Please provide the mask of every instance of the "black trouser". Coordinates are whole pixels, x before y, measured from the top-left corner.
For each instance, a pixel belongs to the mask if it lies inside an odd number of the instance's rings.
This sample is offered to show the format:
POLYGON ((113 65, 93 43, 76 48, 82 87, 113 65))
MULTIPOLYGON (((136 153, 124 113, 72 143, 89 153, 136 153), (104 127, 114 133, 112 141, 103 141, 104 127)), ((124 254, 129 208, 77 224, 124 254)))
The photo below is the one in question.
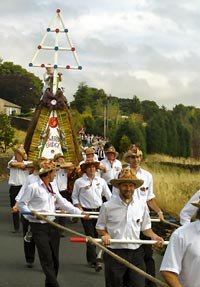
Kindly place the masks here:
MULTIPOLYGON (((35 243, 33 239, 33 237, 31 241, 32 242, 26 242, 24 239, 24 250, 25 258, 27 263, 33 263, 35 258, 35 243)), ((25 236, 30 227, 30 224, 28 220, 23 217, 25 216, 21 216, 21 220, 23 228, 23 236, 25 236)))
POLYGON ((31 230, 33 234, 33 238, 37 247, 41 265, 44 273, 46 277, 45 282, 45 287, 59 287, 59 284, 57 280, 57 276, 59 267, 59 249, 60 237, 58 229, 57 229, 53 226, 47 223, 42 224, 40 223, 30 223, 31 225, 31 230))
MULTIPOLYGON (((9 189, 10 203, 11 208, 15 205, 16 201, 15 202, 15 198, 18 194, 22 186, 21 185, 19 186, 15 186, 11 185, 9 189)), ((20 221, 19 212, 13 212, 12 214, 14 230, 19 230, 20 225, 20 221)))
MULTIPOLYGON (((97 234, 96 227, 97 219, 92 219, 88 220, 81 218, 81 221, 86 235, 95 238, 99 237, 98 236, 98 232, 97 234)), ((96 263, 97 260, 96 245, 92 244, 88 242, 87 241, 86 248, 86 254, 87 262, 92 263, 96 263)), ((99 211, 99 208, 95 209, 89 209, 83 208, 84 211, 99 211)))
MULTIPOLYGON (((152 245, 144 244, 143 243, 142 247, 144 251, 144 259, 146 267, 146 272, 152 276, 155 277, 155 263, 153 257, 153 252, 152 245)), ((157 285, 153 282, 147 279, 145 281, 145 287, 156 287, 157 285)), ((141 231, 140 238, 140 239, 145 240, 149 240, 150 238, 145 236, 141 231)))
MULTIPOLYGON (((103 256, 105 267, 105 281, 106 287, 144 287, 145 285, 145 278, 142 276, 137 272, 129 268, 125 265, 121 263, 105 252, 103 256)), ((144 252, 142 247, 139 248, 135 250, 127 249, 109 249, 113 252, 123 258, 137 267, 143 270, 145 270, 144 257, 144 252)))

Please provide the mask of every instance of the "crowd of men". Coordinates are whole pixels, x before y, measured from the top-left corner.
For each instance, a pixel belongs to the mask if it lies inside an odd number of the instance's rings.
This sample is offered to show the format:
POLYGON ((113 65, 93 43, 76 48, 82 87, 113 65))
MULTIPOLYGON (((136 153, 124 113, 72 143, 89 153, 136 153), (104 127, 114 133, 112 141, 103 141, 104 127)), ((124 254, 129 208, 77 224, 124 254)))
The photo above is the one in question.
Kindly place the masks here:
MULTIPOLYGON (((59 209, 63 212, 82 215, 81 222, 86 236, 101 237, 103 244, 114 253, 155 277, 155 266, 152 245, 126 243, 126 240, 150 239, 157 241, 156 246, 162 248, 164 240, 152 230, 151 225, 150 210, 154 211, 161 220, 165 218, 157 202, 153 189, 153 177, 151 173, 140 166, 144 154, 138 145, 132 144, 124 154, 122 160, 117 159, 119 155, 114 146, 109 145, 104 149, 102 142, 97 150, 93 146, 82 148, 83 160, 76 166, 70 162, 66 162, 63 153, 56 154, 53 159, 39 158, 33 162, 27 161, 27 155, 22 144, 13 148, 14 155, 7 165, 10 170, 9 185, 10 204, 13 211, 13 232, 19 232, 20 226, 20 212, 23 230, 24 242, 24 253, 27 267, 33 268, 35 258, 35 248, 37 248, 40 261, 45 277, 45 287, 60 287, 57 277, 59 266, 59 245, 60 237, 65 236, 64 232, 54 226, 49 222, 54 221, 65 227, 67 223, 65 217, 47 216, 48 222, 34 215, 32 211, 39 212, 54 213, 59 209), (90 218, 90 212, 99 213, 98 219, 90 218), (112 239, 122 239, 121 243, 111 243, 112 239), (76 169, 76 176, 71 179, 76 169)), ((199 286, 196 273, 198 266, 198 233, 200 229, 199 220, 194 223, 189 223, 200 207, 199 196, 193 197, 181 213, 184 226, 176 230, 173 234, 161 265, 161 273, 169 285, 173 287, 195 287, 199 286), (194 259, 192 271, 189 271, 193 257, 194 259), (190 244, 193 238, 195 244, 190 244)), ((104 265, 105 281, 105 287, 156 287, 155 283, 118 261, 108 253, 97 252, 95 245, 88 242, 86 248, 86 263, 97 272, 101 271, 104 265)), ((76 223, 74 219, 72 215, 71 220, 76 223)), ((196 218, 200 218, 199 212, 196 218)))

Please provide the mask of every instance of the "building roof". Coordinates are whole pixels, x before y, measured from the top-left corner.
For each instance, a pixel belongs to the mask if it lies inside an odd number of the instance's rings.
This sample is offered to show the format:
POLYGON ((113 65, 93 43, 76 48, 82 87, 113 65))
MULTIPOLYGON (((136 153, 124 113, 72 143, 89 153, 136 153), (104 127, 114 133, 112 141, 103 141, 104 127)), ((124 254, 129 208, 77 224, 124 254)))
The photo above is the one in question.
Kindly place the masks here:
POLYGON ((20 106, 8 101, 1 98, 0 97, 0 101, 4 104, 4 106, 8 107, 12 107, 21 108, 21 106, 20 106))

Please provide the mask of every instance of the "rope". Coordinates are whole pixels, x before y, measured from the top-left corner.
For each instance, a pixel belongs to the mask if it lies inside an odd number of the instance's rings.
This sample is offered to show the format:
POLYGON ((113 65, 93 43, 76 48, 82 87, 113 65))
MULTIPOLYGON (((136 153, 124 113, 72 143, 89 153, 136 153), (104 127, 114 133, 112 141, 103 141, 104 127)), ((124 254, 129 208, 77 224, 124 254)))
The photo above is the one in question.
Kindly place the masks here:
POLYGON ((87 239, 90 243, 94 244, 100 248, 102 250, 107 253, 118 261, 126 266, 131 269, 135 271, 141 275, 162 287, 169 287, 169 285, 150 275, 134 265, 129 262, 111 251, 101 244, 95 241, 95 239, 89 236, 87 236, 79 232, 75 231, 71 229, 60 225, 55 222, 53 222, 46 217, 38 214, 37 212, 33 211, 31 213, 39 219, 44 220, 55 227, 64 231, 68 231, 70 233, 77 235, 77 236, 87 238, 87 239))
POLYGON ((180 225, 170 222, 164 219, 161 219, 161 222, 165 223, 172 226, 177 228, 181 226, 180 225))

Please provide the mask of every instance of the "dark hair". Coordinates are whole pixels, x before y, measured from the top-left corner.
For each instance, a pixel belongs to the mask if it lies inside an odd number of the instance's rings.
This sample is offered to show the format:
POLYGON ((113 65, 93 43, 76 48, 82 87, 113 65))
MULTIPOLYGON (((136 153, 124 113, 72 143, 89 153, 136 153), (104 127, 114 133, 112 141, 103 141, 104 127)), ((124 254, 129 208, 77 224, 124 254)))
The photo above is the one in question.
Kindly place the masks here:
POLYGON ((45 172, 47 173, 44 173, 38 176, 41 178, 46 177, 47 176, 49 172, 45 172))

